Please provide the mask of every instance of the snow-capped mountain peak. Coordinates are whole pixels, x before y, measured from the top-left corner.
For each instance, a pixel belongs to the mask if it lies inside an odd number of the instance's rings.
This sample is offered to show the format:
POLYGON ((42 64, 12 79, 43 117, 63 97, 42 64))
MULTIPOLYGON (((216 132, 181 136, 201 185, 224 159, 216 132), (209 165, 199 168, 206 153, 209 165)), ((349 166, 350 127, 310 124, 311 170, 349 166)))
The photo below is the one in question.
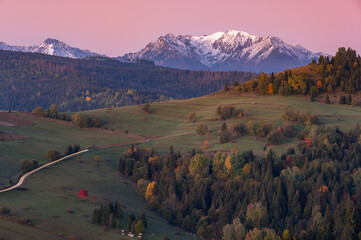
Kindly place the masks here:
POLYGON ((136 53, 131 53, 117 59, 125 61, 140 59, 154 60, 156 64, 169 67, 188 69, 202 69, 221 70, 225 71, 232 70, 276 72, 310 63, 314 59, 318 58, 321 54, 312 52, 297 44, 289 44, 274 36, 258 37, 243 31, 231 30, 224 32, 218 32, 208 35, 195 36, 195 35, 176 36, 172 34, 168 34, 160 37, 155 41, 151 42, 143 49, 136 53))
POLYGON ((39 53, 57 56, 63 57, 74 58, 81 58, 93 56, 104 56, 99 54, 91 52, 88 50, 80 50, 82 49, 72 47, 63 42, 60 41, 56 39, 51 38, 47 38, 46 40, 38 45, 28 47, 20 46, 14 46, 8 45, 2 42, 0 44, 0 50, 8 50, 13 51, 28 52, 39 53))

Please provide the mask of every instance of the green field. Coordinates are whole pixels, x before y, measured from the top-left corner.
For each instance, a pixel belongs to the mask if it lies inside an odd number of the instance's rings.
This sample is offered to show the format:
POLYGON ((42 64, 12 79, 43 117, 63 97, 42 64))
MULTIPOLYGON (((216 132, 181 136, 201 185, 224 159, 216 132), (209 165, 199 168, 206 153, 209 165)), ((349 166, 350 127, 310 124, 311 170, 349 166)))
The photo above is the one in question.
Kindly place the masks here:
MULTIPOLYGON (((152 113, 148 114, 141 111, 139 106, 133 106, 111 109, 113 110, 93 110, 85 113, 91 116, 101 118, 105 123, 105 127, 113 130, 122 132, 126 131, 143 135, 147 138, 179 134, 183 135, 152 141, 145 144, 148 147, 152 147, 156 148, 161 152, 168 152, 170 144, 177 150, 182 152, 190 150, 192 148, 202 148, 204 139, 209 139, 210 146, 207 151, 211 152, 218 151, 228 151, 234 147, 236 147, 241 150, 247 150, 252 149, 255 153, 259 153, 263 152, 263 148, 266 143, 264 139, 256 139, 248 135, 241 137, 230 143, 224 144, 220 144, 218 134, 224 121, 213 121, 217 117, 215 113, 218 106, 223 106, 229 104, 233 105, 248 112, 248 117, 243 118, 232 119, 225 121, 228 126, 233 123, 242 122, 246 124, 252 120, 264 120, 271 123, 276 127, 282 125, 283 121, 281 115, 289 108, 300 111, 306 112, 310 112, 318 116, 322 124, 331 124, 337 126, 343 131, 347 131, 353 127, 355 123, 360 122, 361 112, 361 108, 350 106, 334 104, 328 105, 321 103, 313 103, 306 99, 298 97, 264 96, 242 95, 215 95, 200 98, 172 101, 164 103, 156 103, 151 105, 152 113), (207 136, 197 136, 195 132, 196 126, 201 123, 206 123, 211 133, 207 136), (197 114, 197 122, 191 123, 187 121, 187 116, 191 111, 197 114)), ((282 145, 275 147, 281 152, 297 143, 297 138, 285 140, 282 145)))
POLYGON ((145 204, 136 194, 131 182, 118 176, 115 171, 115 163, 118 155, 104 150, 84 154, 75 158, 67 160, 58 165, 53 166, 31 176, 23 186, 26 190, 22 191, 18 190, 0 194, 0 206, 7 206, 17 217, 30 219, 35 227, 24 226, 8 221, 0 220, 1 225, 0 232, 4 231, 3 235, 11 239, 61 239, 58 235, 63 235, 66 239, 71 236, 81 239, 119 239, 120 231, 111 230, 105 231, 103 227, 94 225, 90 223, 94 208, 99 207, 100 203, 108 200, 119 201, 123 207, 124 218, 120 225, 124 230, 129 213, 133 212, 137 217, 144 209, 148 218, 149 226, 146 233, 148 239, 161 239, 165 233, 172 239, 195 239, 194 237, 188 236, 182 230, 171 227, 155 213, 147 210, 145 204), (90 198, 84 202, 80 201, 77 195, 81 189, 87 189, 90 198), (103 156, 103 161, 97 166, 93 157, 94 153, 103 156), (93 194, 99 199, 97 204, 92 203, 90 199, 93 194), (20 232, 31 237, 25 237, 13 232, 20 232), (73 212, 68 214, 68 208, 73 212))
MULTIPOLYGON (((104 124, 100 132, 90 129, 82 129, 52 121, 19 114, 20 117, 27 118, 36 124, 25 126, 0 126, 0 131, 21 135, 28 138, 20 140, 6 140, 0 142, 0 186, 6 186, 10 177, 15 182, 20 172, 21 161, 25 159, 36 159, 41 163, 46 162, 45 153, 47 149, 54 148, 63 152, 68 144, 80 144, 82 148, 94 145, 101 146, 147 139, 160 138, 140 144, 145 147, 155 148, 161 153, 167 153, 171 144, 176 151, 185 152, 193 148, 202 149, 204 139, 209 140, 210 147, 206 152, 227 151, 235 147, 241 150, 252 150, 257 154, 261 154, 266 143, 264 139, 256 139, 248 135, 236 139, 230 143, 220 144, 218 133, 224 121, 216 120, 216 107, 231 104, 248 112, 248 117, 226 120, 227 125, 238 122, 246 123, 251 120, 265 120, 277 127, 283 123, 281 116, 287 108, 302 111, 308 111, 317 115, 323 124, 332 124, 347 132, 356 123, 360 122, 361 108, 336 104, 328 105, 317 102, 313 103, 306 99, 299 97, 259 96, 230 94, 226 95, 219 94, 200 98, 151 104, 152 114, 141 112, 141 106, 135 106, 87 111, 87 115, 101 119, 104 124), (196 136, 195 129, 199 123, 206 123, 211 133, 207 136, 196 136), (186 119, 189 112, 196 112, 198 122, 190 123, 186 119)), ((17 190, 0 194, 0 205, 10 208, 14 216, 29 218, 35 227, 25 226, 0 218, 0 238, 17 239, 66 239, 72 236, 82 239, 119 239, 119 232, 90 224, 92 212, 96 206, 88 200, 84 202, 79 201, 77 194, 82 188, 88 190, 90 196, 94 194, 101 200, 121 201, 125 215, 122 224, 125 228, 128 213, 133 212, 137 215, 146 209, 146 204, 136 193, 131 183, 117 175, 115 166, 120 154, 128 147, 115 147, 92 151, 52 166, 33 175, 25 182, 24 191, 17 190), (100 166, 96 165, 93 155, 100 155, 103 159, 100 166), (74 213, 67 213, 68 207, 74 213)), ((165 233, 172 239, 196 239, 179 229, 171 227, 155 213, 147 211, 149 226, 147 230, 147 239, 162 239, 165 233)), ((279 154, 298 143, 297 138, 285 140, 276 148, 279 154)))

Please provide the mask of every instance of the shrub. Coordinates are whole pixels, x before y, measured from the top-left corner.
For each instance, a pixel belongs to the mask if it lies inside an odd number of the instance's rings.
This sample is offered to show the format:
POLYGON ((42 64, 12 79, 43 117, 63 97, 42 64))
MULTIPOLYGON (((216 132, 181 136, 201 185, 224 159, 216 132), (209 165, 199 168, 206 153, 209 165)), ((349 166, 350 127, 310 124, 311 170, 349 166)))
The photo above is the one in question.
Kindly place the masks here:
POLYGON ((303 112, 295 111, 291 109, 287 109, 285 113, 282 116, 283 119, 289 121, 296 122, 296 121, 303 125, 307 125, 308 123, 315 124, 319 124, 319 120, 318 117, 313 114, 309 112, 303 112))
POLYGON ((250 121, 248 124, 248 129, 251 135, 253 136, 262 137, 266 137, 271 131, 273 127, 271 124, 267 124, 262 120, 261 120, 257 122, 253 121, 250 121))
POLYGON ((36 107, 38 108, 34 108, 32 111, 32 113, 38 116, 43 117, 44 117, 44 113, 45 115, 44 110, 42 107, 36 107))
POLYGON ((359 106, 359 102, 354 98, 352 101, 352 105, 355 106, 359 106))
POLYGON ((230 105, 225 105, 227 106, 221 107, 221 106, 217 108, 216 113, 219 117, 223 120, 235 117, 238 117, 239 114, 243 112, 242 111, 241 109, 235 109, 235 107, 230 105))
POLYGON ((267 135, 266 139, 268 144, 273 145, 279 145, 281 140, 281 136, 279 132, 275 129, 273 130, 267 135))
POLYGON ((57 119, 58 117, 58 108, 56 104, 52 104, 49 109, 48 108, 45 112, 45 116, 51 118, 57 119))
POLYGON ((201 124, 199 125, 198 125, 196 129, 196 133, 199 135, 204 135, 208 132, 208 128, 206 124, 201 124))
POLYGON ((23 174, 27 173, 37 168, 38 166, 38 162, 35 160, 30 161, 28 160, 24 160, 24 162, 23 160, 21 164, 22 172, 23 174))
POLYGON ((225 143, 230 141, 231 137, 231 133, 230 132, 227 128, 226 123, 223 123, 221 128, 220 141, 221 143, 225 143))
POLYGON ((346 104, 346 96, 340 96, 339 100, 339 104, 346 104))
POLYGON ((300 113, 300 112, 292 110, 293 109, 287 109, 283 115, 282 116, 283 119, 288 121, 292 121, 293 122, 298 121, 298 120, 300 113))
POLYGON ((49 161, 53 161, 59 159, 60 157, 60 152, 56 151, 58 150, 52 149, 48 149, 50 150, 47 150, 46 156, 49 161))
POLYGON ((319 93, 319 88, 318 90, 317 86, 312 86, 310 89, 310 91, 311 97, 312 95, 316 97, 319 93))
POLYGON ((141 110, 147 113, 151 113, 151 105, 148 103, 147 103, 143 105, 141 109, 143 109, 141 110))
POLYGON ((230 128, 232 133, 235 137, 242 136, 248 133, 246 132, 248 131, 246 125, 242 123, 238 123, 236 124, 232 124, 230 128))
POLYGON ((240 86, 235 86, 234 89, 236 91, 241 91, 242 89, 242 87, 240 86))
POLYGON ((227 128, 226 130, 222 131, 221 130, 220 142, 222 143, 226 143, 230 141, 231 139, 231 134, 227 128))
POLYGON ((285 137, 289 137, 289 138, 293 137, 297 134, 297 130, 293 124, 285 124, 287 125, 283 125, 282 128, 282 132, 285 137))
POLYGON ((101 124, 100 120, 96 119, 92 119, 86 115, 85 114, 81 114, 77 113, 73 115, 72 116, 72 121, 74 125, 79 127, 82 128, 96 127, 100 127, 101 125, 101 124))
POLYGON ((138 220, 135 225, 135 232, 138 233, 143 233, 145 228, 143 223, 142 220, 138 220))
POLYGON ((187 117, 188 121, 193 122, 197 121, 196 120, 196 114, 193 112, 192 112, 188 114, 187 117))
POLYGON ((0 215, 3 216, 9 216, 11 213, 10 209, 6 207, 2 207, 0 210, 0 215))

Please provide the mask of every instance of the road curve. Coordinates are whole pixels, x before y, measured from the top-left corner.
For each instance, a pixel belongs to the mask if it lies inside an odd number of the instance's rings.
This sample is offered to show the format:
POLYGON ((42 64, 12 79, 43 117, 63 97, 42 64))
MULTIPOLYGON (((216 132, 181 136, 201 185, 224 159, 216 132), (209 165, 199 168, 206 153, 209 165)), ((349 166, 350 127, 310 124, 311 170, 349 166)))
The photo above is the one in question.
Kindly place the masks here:
POLYGON ((35 169, 27 173, 22 176, 17 184, 5 189, 0 190, 0 193, 6 192, 12 190, 21 186, 24 182, 27 177, 36 172, 46 167, 50 166, 66 159, 89 151, 89 149, 85 149, 85 150, 80 151, 66 156, 57 160, 51 162, 43 165, 38 168, 35 169))
POLYGON ((0 193, 10 191, 19 187, 24 183, 25 179, 34 173, 37 172, 42 169, 57 163, 71 157, 96 149, 108 148, 117 146, 121 146, 139 143, 147 142, 153 140, 158 140, 170 137, 173 137, 188 134, 192 132, 185 132, 187 133, 182 133, 178 134, 163 136, 164 137, 159 137, 137 141, 124 143, 109 145, 98 147, 91 148, 87 149, 71 154, 59 159, 43 165, 27 173, 22 176, 17 184, 12 186, 11 187, 0 190, 0 193))

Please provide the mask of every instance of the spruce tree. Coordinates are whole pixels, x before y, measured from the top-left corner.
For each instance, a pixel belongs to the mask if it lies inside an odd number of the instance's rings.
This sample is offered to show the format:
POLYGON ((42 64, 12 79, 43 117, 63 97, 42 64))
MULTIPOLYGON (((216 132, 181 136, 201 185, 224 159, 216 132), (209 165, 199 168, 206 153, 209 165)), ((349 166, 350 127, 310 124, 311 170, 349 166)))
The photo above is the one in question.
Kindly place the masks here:
POLYGON ((227 82, 224 83, 224 88, 223 89, 224 91, 228 91, 229 89, 227 82))
POLYGON ((132 223, 134 222, 132 220, 129 216, 128 221, 126 227, 126 229, 124 229, 128 232, 131 232, 132 223))
POLYGON ((328 93, 326 96, 325 103, 327 104, 331 104, 331 103, 328 93))
POLYGON ((352 96, 350 95, 348 95, 346 100, 346 104, 349 105, 353 104, 352 103, 352 96))
POLYGON ((143 223, 145 228, 147 228, 147 219, 144 209, 141 216, 141 219, 143 223))

